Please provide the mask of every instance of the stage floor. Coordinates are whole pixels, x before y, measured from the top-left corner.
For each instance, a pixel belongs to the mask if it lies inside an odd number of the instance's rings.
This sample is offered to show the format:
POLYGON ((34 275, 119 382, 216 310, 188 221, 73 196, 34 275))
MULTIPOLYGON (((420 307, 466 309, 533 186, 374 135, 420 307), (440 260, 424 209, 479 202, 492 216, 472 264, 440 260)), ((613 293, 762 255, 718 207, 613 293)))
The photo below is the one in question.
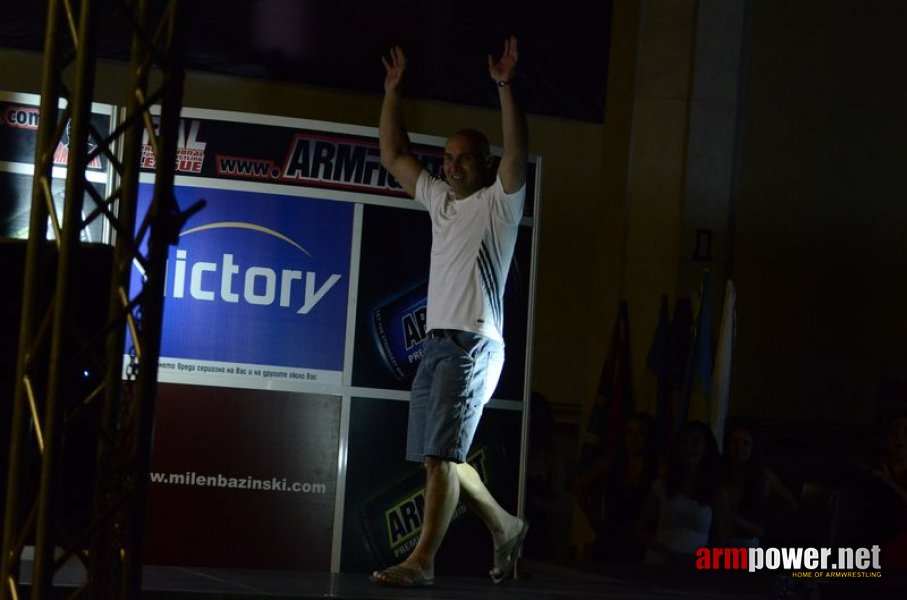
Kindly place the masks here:
MULTIPOLYGON (((521 578, 494 586, 488 579, 473 577, 439 577, 433 587, 404 590, 379 586, 370 582, 366 574, 343 574, 258 571, 156 566, 144 567, 142 599, 193 600, 256 600, 290 598, 334 598, 342 600, 387 600, 400 598, 442 600, 589 600, 626 600, 687 599, 707 600, 828 599, 864 597, 868 600, 907 596, 907 587, 903 578, 892 577, 870 581, 830 581, 822 583, 792 579, 789 574, 713 573, 656 570, 635 565, 619 566, 582 565, 523 561, 521 578)), ((84 581, 84 570, 77 564, 64 566, 55 576, 55 598, 65 598, 84 581)), ((27 581, 31 575, 30 563, 22 561, 22 581, 27 581)))

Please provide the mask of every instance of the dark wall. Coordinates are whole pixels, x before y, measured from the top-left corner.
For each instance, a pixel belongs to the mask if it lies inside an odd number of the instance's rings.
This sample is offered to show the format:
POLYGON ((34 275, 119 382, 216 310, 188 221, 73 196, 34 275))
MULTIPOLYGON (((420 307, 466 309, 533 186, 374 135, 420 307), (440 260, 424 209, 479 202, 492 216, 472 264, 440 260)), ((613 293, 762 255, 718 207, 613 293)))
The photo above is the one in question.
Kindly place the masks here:
POLYGON ((907 206, 907 144, 907 74, 904 69, 907 3, 882 0, 822 1, 752 0, 744 70, 742 145, 739 165, 734 276, 738 290, 738 342, 732 390, 741 411, 752 415, 869 425, 893 402, 906 402, 889 391, 905 388, 897 383, 907 380, 907 206))
MULTIPOLYGON (((193 0, 184 12, 187 35, 187 68, 242 77, 251 77, 367 93, 381 93, 383 80, 380 58, 393 45, 403 45, 408 57, 407 93, 414 97, 482 107, 498 107, 497 91, 489 82, 485 67, 487 53, 499 56, 506 36, 517 35, 525 61, 520 64, 520 84, 522 103, 527 112, 601 123, 608 66, 611 0, 575 0, 566 6, 550 2, 529 3, 516 0, 481 1, 477 0, 393 0, 381 2, 333 2, 325 0, 193 0)), ((7 5, 0 23, 0 46, 39 51, 43 46, 47 2, 32 2, 7 5)), ((128 60, 128 28, 118 0, 98 0, 99 27, 98 54, 105 59, 128 60)))

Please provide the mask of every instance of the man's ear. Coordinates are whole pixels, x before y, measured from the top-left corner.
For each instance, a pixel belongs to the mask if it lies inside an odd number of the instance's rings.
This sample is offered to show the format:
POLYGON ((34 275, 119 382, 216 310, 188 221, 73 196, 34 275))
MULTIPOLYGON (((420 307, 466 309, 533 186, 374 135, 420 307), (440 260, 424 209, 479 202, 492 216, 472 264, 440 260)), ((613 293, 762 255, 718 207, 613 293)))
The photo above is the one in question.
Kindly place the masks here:
POLYGON ((498 167, 500 164, 500 159, 493 154, 490 154, 485 157, 485 179, 487 179, 487 185, 490 185, 494 183, 495 178, 498 174, 498 167))
POLYGON ((489 184, 493 183, 496 175, 496 168, 495 170, 496 161, 495 156, 489 153, 485 158, 485 164, 484 166, 486 183, 489 184))

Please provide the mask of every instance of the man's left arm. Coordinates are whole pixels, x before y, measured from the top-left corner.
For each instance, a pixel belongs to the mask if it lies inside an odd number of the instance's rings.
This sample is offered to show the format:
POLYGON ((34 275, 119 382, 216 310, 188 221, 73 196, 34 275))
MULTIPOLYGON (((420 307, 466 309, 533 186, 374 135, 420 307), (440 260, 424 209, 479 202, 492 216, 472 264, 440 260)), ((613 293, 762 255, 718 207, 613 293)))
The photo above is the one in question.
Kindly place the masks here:
POLYGON ((506 193, 512 194, 520 190, 526 181, 528 152, 528 126, 524 115, 516 99, 512 84, 518 60, 517 38, 511 35, 505 42, 504 51, 500 59, 496 61, 489 55, 488 60, 490 76, 498 87, 499 98, 500 102, 503 139, 503 152, 499 165, 498 174, 506 193))

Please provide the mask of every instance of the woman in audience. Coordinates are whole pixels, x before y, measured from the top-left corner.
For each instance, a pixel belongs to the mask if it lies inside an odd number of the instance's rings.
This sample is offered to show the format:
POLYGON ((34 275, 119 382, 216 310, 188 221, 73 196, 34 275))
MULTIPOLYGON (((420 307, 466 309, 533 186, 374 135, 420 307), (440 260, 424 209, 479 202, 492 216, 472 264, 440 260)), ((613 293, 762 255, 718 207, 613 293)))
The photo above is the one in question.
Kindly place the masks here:
POLYGON ((797 505, 796 498, 777 477, 764 464, 757 449, 754 429, 741 422, 729 426, 726 430, 725 443, 720 472, 720 482, 727 495, 731 528, 729 547, 759 547, 768 525, 793 513, 797 505))
POLYGON ((589 516, 595 512, 596 539, 589 551, 590 557, 616 562, 638 562, 642 560, 645 549, 638 544, 633 534, 633 527, 638 518, 652 483, 659 473, 659 463, 658 450, 654 433, 654 419, 646 413, 632 413, 624 423, 622 443, 614 455, 604 456, 578 477, 573 490, 589 516), (601 496, 593 501, 589 497, 599 488, 601 496))
POLYGON ((668 455, 665 476, 654 481, 635 529, 636 539, 647 548, 645 562, 652 564, 660 564, 692 561, 698 548, 706 546, 725 546, 728 531, 726 494, 718 482, 719 455, 716 439, 707 424, 692 420, 684 424, 675 436, 668 455))

